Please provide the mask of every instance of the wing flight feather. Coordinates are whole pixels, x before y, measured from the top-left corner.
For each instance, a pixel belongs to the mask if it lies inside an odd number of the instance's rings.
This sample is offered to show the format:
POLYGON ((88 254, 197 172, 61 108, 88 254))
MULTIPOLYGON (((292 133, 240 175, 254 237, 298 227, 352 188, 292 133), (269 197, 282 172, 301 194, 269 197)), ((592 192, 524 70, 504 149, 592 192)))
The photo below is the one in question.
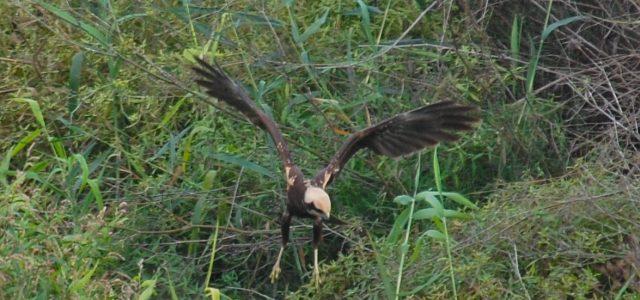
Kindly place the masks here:
POLYGON ((259 109, 243 88, 237 84, 228 76, 224 72, 218 65, 214 66, 196 57, 196 61, 198 62, 198 66, 194 66, 193 70, 202 78, 195 81, 205 89, 207 94, 218 99, 235 108, 248 118, 250 122, 268 132, 274 141, 279 155, 283 162, 286 170, 289 170, 293 163, 291 157, 287 144, 283 137, 281 132, 275 122, 259 109))
POLYGON ((443 101, 394 116, 375 125, 352 134, 341 147, 326 167, 318 172, 314 180, 315 184, 324 188, 336 177, 349 159, 359 150, 366 148, 377 154, 395 158, 403 155, 407 155, 442 142, 451 142, 460 138, 456 133, 460 131, 468 131, 473 129, 479 118, 473 115, 477 108, 473 106, 460 105, 452 101, 443 101))

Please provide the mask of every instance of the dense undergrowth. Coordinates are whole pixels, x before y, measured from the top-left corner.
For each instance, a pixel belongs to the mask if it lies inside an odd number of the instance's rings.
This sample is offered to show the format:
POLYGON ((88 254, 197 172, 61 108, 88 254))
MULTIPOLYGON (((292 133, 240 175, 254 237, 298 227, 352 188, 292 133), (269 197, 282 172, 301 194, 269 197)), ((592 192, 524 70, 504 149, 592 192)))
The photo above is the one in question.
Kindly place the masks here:
POLYGON ((481 208, 472 211, 445 200, 445 206, 465 212, 465 218, 451 219, 446 231, 451 246, 450 257, 442 240, 432 238, 436 222, 417 220, 411 230, 399 296, 413 298, 635 298, 640 291, 639 205, 638 106, 638 6, 631 1, 591 2, 579 5, 566 1, 522 1, 512 7, 507 4, 480 5, 474 1, 316 1, 296 4, 291 1, 193 1, 142 3, 98 1, 0 1, 5 17, 0 20, 0 186, 0 298, 205 298, 205 287, 214 287, 230 298, 394 298, 405 207, 392 201, 396 196, 439 186, 465 195, 481 208), (268 276, 280 243, 277 220, 283 201, 283 180, 271 141, 228 107, 202 97, 192 82, 192 56, 214 58, 247 88, 260 107, 278 121, 304 173, 310 175, 325 164, 347 134, 398 113, 438 100, 454 100, 481 106, 483 125, 457 143, 438 147, 440 177, 435 176, 431 155, 414 156, 397 161, 363 152, 350 162, 330 191, 338 221, 328 224, 321 250, 323 283, 318 290, 310 284, 310 223, 294 222, 292 246, 285 252, 282 279, 271 285, 268 276), (415 165, 421 166, 416 187, 415 165))

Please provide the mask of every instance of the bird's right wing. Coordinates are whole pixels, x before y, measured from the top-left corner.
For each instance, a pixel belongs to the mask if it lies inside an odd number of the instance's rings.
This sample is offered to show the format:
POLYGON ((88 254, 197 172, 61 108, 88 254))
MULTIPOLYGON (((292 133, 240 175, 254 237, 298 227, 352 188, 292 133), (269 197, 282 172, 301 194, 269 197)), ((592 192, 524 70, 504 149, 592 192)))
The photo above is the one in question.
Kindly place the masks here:
POLYGON ((452 101, 443 101, 400 114, 351 135, 334 156, 326 167, 318 172, 314 180, 316 185, 325 188, 339 173, 349 159, 360 149, 367 148, 378 154, 393 157, 397 157, 410 154, 443 141, 456 141, 459 137, 453 132, 472 130, 479 118, 469 113, 478 109, 473 106, 460 105, 452 101))
POLYGON ((292 164, 291 156, 287 144, 275 122, 263 112, 257 108, 255 104, 243 88, 238 85, 217 66, 214 66, 196 57, 199 66, 192 67, 195 72, 202 77, 195 82, 206 89, 207 94, 220 100, 237 109, 255 125, 267 131, 271 136, 274 141, 280 157, 284 164, 287 173, 292 164))

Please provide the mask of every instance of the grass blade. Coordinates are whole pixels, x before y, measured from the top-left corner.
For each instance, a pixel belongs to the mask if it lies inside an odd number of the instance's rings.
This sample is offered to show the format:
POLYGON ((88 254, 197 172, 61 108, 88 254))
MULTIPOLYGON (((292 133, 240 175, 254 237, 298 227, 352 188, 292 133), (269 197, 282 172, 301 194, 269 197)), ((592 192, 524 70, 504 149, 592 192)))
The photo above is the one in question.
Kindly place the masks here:
POLYGON ((439 214, 437 209, 433 208, 428 208, 424 209, 421 209, 415 212, 413 218, 413 219, 418 220, 428 219, 432 219, 436 217, 440 218, 444 215, 443 214, 439 214))
POLYGON ((410 204, 410 203, 415 200, 410 196, 406 195, 401 195, 394 198, 393 202, 401 205, 405 205, 410 204))
POLYGON ((210 157, 228 163, 232 164, 237 165, 246 169, 251 170, 260 174, 271 178, 275 178, 275 174, 271 171, 261 166, 242 157, 225 153, 215 153, 210 155, 210 157))
POLYGON ((89 179, 87 182, 90 188, 91 193, 100 211, 104 208, 104 203, 103 198, 100 191, 98 181, 97 179, 89 179))
POLYGON ((97 40, 103 46, 108 48, 110 44, 110 37, 95 27, 91 25, 76 18, 67 12, 51 4, 45 2, 41 0, 34 1, 45 9, 55 15, 59 18, 73 26, 79 28, 97 40))
POLYGON ((437 191, 442 191, 442 186, 441 184, 442 180, 439 165, 438 154, 437 156, 438 150, 438 146, 435 146, 433 152, 433 164, 434 180, 436 184, 436 187, 437 191))
POLYGON ((68 100, 67 109, 71 120, 74 113, 79 106, 78 91, 80 86, 81 78, 81 72, 82 66, 84 59, 84 52, 80 51, 73 56, 72 59, 69 75, 69 87, 71 94, 68 100))
POLYGON ((69 289, 71 292, 75 293, 83 289, 89 282, 89 281, 98 267, 100 263, 98 261, 95 266, 90 270, 84 276, 78 280, 74 281, 70 284, 69 289))
MULTIPOLYGON (((382 280, 387 300, 388 299, 393 299, 396 294, 394 291, 392 278, 389 273, 389 269, 390 268, 386 267, 384 258, 382 256, 381 249, 377 248, 377 244, 375 240, 368 234, 369 239, 373 250, 373 255, 375 259, 378 271, 382 280)), ((407 217, 408 215, 409 209, 407 209, 407 217)))
POLYGON ((46 136, 49 143, 52 149, 52 151, 57 157, 62 159, 66 159, 67 155, 61 142, 57 139, 49 136, 46 125, 41 108, 38 102, 34 100, 26 98, 15 98, 14 101, 24 102, 28 103, 32 112, 37 123, 41 128, 46 136))
POLYGON ((19 153, 22 149, 32 142, 36 138, 41 134, 42 129, 39 128, 31 132, 26 136, 21 139, 20 140, 15 146, 11 148, 10 153, 8 156, 9 160, 12 156, 13 157, 19 153))
POLYGON ((434 239, 441 241, 446 241, 447 238, 446 237, 443 233, 437 230, 433 230, 427 230, 424 234, 434 239))
POLYGON ((458 193, 452 192, 443 192, 442 194, 448 198, 459 204, 469 208, 476 209, 478 209, 478 206, 462 195, 458 193))
POLYGON ((520 57, 520 51, 522 24, 522 19, 521 17, 516 15, 514 18, 512 25, 511 31, 510 44, 511 54, 512 58, 517 59, 520 57))
POLYGON ((582 16, 574 16, 572 17, 566 18, 555 22, 550 25, 544 29, 541 36, 541 40, 544 41, 553 31, 562 26, 564 26, 576 21, 585 19, 588 17, 582 16))
POLYGON ((211 252, 210 259, 204 286, 206 290, 209 287, 211 276, 213 269, 213 265, 215 258, 217 243, 219 228, 219 221, 217 218, 216 223, 216 225, 214 233, 211 238, 210 240, 211 246, 211 252))
POLYGON ((329 10, 330 9, 326 8, 322 16, 314 21, 305 31, 303 34, 299 35, 295 41, 299 44, 303 43, 312 35, 318 32, 324 24, 326 22, 329 11, 329 10))
POLYGON ((139 295, 138 300, 146 300, 151 299, 152 295, 155 293, 155 289, 157 281, 155 280, 145 280, 140 284, 140 288, 144 289, 143 290, 141 294, 139 295))
POLYGON ((373 45, 375 43, 373 37, 372 31, 371 28, 369 11, 368 7, 364 2, 363 0, 357 0, 358 6, 359 4, 361 19, 361 25, 367 39, 368 43, 373 45))
POLYGON ((411 209, 407 208, 406 209, 402 211, 402 212, 395 220, 391 230, 387 238, 387 242, 391 244, 395 244, 401 236, 404 227, 408 220, 410 210, 411 209))
POLYGON ((81 169, 82 173, 81 180, 82 178, 82 183, 80 189, 86 184, 87 184, 89 175, 89 169, 85 159, 82 155, 78 154, 74 154, 72 157, 77 161, 81 169))

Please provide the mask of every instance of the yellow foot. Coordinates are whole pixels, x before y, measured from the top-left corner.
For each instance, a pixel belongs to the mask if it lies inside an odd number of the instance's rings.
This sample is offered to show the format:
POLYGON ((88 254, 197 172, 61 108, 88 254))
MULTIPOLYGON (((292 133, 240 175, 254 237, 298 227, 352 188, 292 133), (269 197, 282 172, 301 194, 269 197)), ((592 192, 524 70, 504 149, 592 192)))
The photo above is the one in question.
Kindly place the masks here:
POLYGON ((272 284, 275 283, 278 278, 281 271, 281 269, 278 262, 273 267, 272 271, 270 275, 270 279, 272 284))
POLYGON ((320 284, 322 281, 320 277, 320 273, 318 267, 314 268, 312 281, 314 282, 316 288, 319 288, 320 284))
POLYGON ((284 246, 282 247, 281 247, 275 263, 273 267, 272 271, 270 275, 270 279, 272 284, 277 280, 281 271, 280 265, 280 261, 284 250, 284 246))

